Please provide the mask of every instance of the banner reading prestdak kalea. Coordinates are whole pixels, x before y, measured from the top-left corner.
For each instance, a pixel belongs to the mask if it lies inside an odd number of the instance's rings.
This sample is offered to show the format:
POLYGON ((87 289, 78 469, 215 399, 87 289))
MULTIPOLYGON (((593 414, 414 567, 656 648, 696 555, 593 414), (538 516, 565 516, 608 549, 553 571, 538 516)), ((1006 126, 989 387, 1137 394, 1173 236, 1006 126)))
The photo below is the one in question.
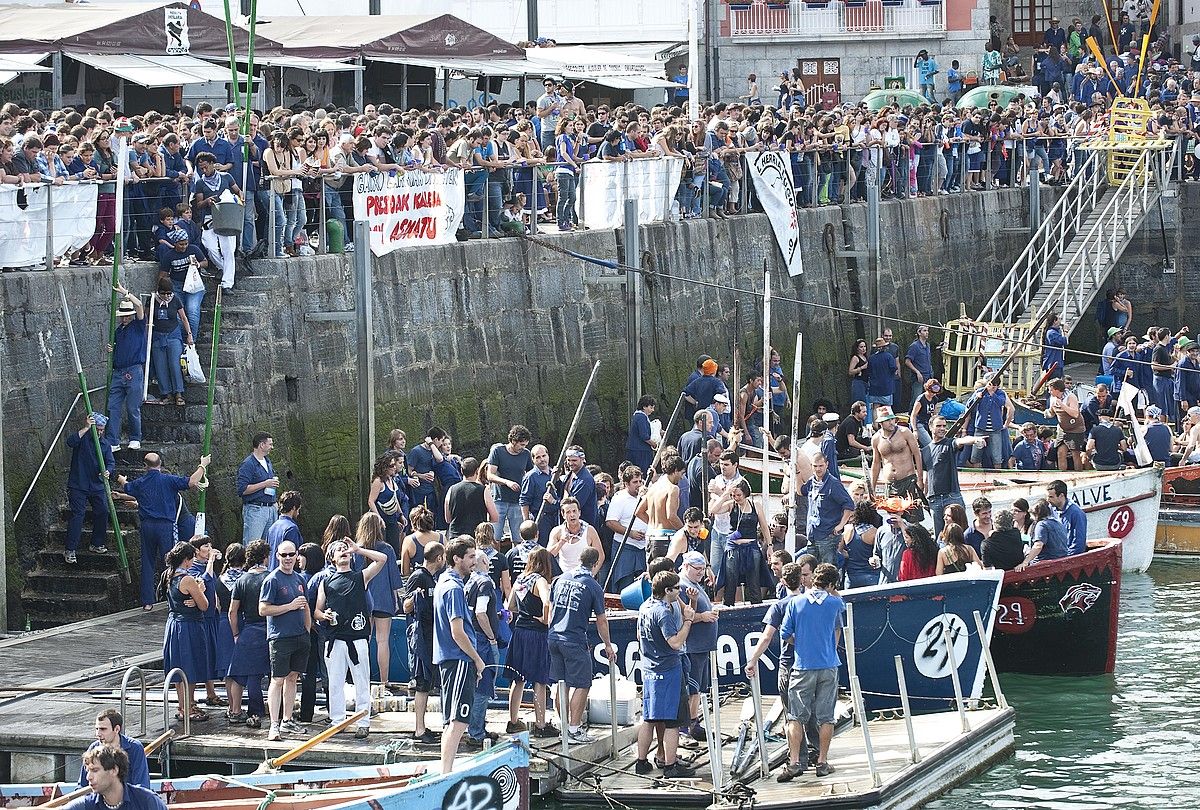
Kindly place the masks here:
POLYGON ((769 219, 790 276, 798 276, 804 272, 800 247, 800 233, 795 207, 795 194, 788 154, 777 151, 766 151, 746 154, 750 177, 760 202, 769 219))
POLYGON ((458 169, 450 169, 444 172, 409 171, 401 175, 386 173, 367 173, 354 175, 354 219, 369 222, 371 250, 378 257, 403 247, 454 243, 462 219, 465 201, 464 173, 458 169))

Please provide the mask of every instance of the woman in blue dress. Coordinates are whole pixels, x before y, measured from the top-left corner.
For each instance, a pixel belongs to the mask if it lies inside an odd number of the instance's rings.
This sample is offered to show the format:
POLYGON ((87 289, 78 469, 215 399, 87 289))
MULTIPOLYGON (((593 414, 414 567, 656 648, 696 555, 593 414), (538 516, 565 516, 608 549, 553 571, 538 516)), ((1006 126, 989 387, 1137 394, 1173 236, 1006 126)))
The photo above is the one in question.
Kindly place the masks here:
MULTIPOLYGON (((188 570, 197 553, 191 544, 182 542, 176 544, 165 557, 165 569, 160 580, 160 592, 165 592, 169 608, 163 643, 164 670, 169 673, 176 668, 182 671, 190 685, 210 678, 212 655, 203 616, 209 605, 203 582, 190 574, 188 570)), ((207 720, 209 716, 195 705, 189 688, 181 679, 174 684, 179 707, 175 719, 182 721, 186 711, 193 722, 207 720)))
POLYGON ((387 543, 392 548, 393 557, 398 557, 401 549, 401 542, 404 519, 404 490, 398 479, 402 456, 393 451, 386 451, 375 461, 371 484, 368 496, 368 503, 372 511, 381 518, 385 526, 384 537, 387 543))
POLYGON ((388 689, 390 669, 390 643, 393 618, 399 614, 403 598, 404 584, 393 548, 385 539, 385 521, 375 513, 367 512, 359 520, 355 534, 355 543, 363 548, 381 552, 386 558, 383 569, 367 583, 367 596, 376 648, 376 657, 383 696, 390 696, 388 689))
MULTIPOLYGON (((235 643, 229 618, 228 609, 231 603, 232 588, 245 572, 246 553, 245 548, 241 543, 231 543, 225 550, 225 568, 217 579, 217 592, 219 603, 227 608, 220 617, 225 627, 229 629, 229 637, 230 647, 223 667, 219 661, 215 677, 223 678, 226 686, 226 694, 232 696, 234 684, 228 673, 235 643)), ((232 722, 242 722, 246 717, 240 714, 240 702, 235 707, 230 700, 226 702, 230 704, 225 717, 232 722)))
POLYGON ((190 542, 196 553, 188 572, 204 583, 207 607, 204 613, 204 627, 209 637, 210 657, 211 664, 209 674, 204 680, 206 691, 206 702, 210 707, 227 705, 226 701, 220 698, 215 691, 215 680, 223 677, 227 671, 233 647, 233 639, 226 610, 230 596, 226 588, 223 600, 218 592, 219 572, 218 565, 222 558, 221 552, 212 547, 211 539, 206 536, 196 536, 190 542))
POLYGON ((226 675, 230 706, 227 716, 231 723, 244 719, 249 728, 260 728, 262 716, 267 716, 262 689, 262 679, 270 673, 268 644, 266 636, 266 619, 258 613, 258 600, 262 582, 268 574, 265 564, 270 548, 264 539, 251 541, 245 550, 245 570, 232 587, 230 607, 237 620, 235 643, 226 675), (243 717, 241 710, 243 689, 247 698, 248 715, 243 717))

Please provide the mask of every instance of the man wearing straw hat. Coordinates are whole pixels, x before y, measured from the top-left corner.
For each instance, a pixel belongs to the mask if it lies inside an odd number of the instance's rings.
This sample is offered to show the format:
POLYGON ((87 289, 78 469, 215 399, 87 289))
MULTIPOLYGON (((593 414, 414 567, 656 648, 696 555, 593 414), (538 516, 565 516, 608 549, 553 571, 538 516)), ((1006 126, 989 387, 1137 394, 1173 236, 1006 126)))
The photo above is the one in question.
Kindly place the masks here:
POLYGON ((135 450, 140 449, 142 436, 141 409, 143 400, 145 364, 147 357, 147 338, 143 307, 139 298, 121 287, 115 289, 121 297, 116 313, 117 323, 115 342, 107 347, 113 354, 113 370, 107 398, 108 412, 108 424, 104 433, 103 441, 115 450, 121 447, 122 416, 127 412, 129 417, 129 448, 135 450))

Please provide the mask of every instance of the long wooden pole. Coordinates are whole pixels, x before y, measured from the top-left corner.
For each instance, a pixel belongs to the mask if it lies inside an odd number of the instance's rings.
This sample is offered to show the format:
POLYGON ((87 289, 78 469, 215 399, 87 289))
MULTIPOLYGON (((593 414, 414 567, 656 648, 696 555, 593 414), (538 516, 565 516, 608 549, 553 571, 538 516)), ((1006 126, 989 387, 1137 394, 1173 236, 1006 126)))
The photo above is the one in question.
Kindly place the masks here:
MULTIPOLYGON (((770 340, 771 322, 771 275, 767 259, 763 258, 764 287, 762 349, 762 367, 764 399, 762 407, 762 427, 763 489, 762 506, 764 518, 769 526, 771 517, 770 510, 769 484, 770 476, 770 462, 769 458, 772 410, 772 385, 770 369, 771 344, 770 340)), ((762 539, 766 543, 770 542, 770 537, 762 539)))
MULTIPOLYGON (((601 361, 597 360, 594 364, 587 383, 579 402, 556 463, 551 472, 550 480, 547 484, 547 492, 551 491, 555 476, 561 473, 567 450, 572 445, 584 407, 594 387, 601 361)), ((539 525, 546 503, 543 499, 534 522, 539 525)), ((660 445, 665 444, 666 440, 666 433, 664 433, 660 445)))
POLYGON ((259 767, 263 770, 274 770, 293 760, 362 719, 368 716, 370 709, 362 709, 338 723, 331 726, 308 740, 303 742, 281 755, 265 762, 259 767))
MULTIPOLYGON (((792 514, 788 520, 787 541, 788 550, 793 551, 796 546, 797 521, 798 511, 796 480, 796 458, 799 451, 800 393, 800 383, 802 370, 803 332, 797 332, 796 339, 793 372, 793 380, 790 458, 785 464, 791 469, 784 469, 784 480, 788 481, 792 505, 792 514)), ((765 492, 769 492, 769 483, 763 487, 765 492)))
MULTIPOLYGON (((215 385, 218 368, 217 364, 222 308, 222 287, 218 286, 215 300, 207 390, 205 426, 202 443, 202 456, 211 455, 213 417, 215 394, 215 385)), ((195 532, 199 536, 206 535, 206 498, 208 485, 207 470, 200 484, 195 532)))
MULTIPOLYGON (((96 425, 92 424, 90 430, 91 438, 107 500, 110 520, 113 529, 118 550, 120 567, 125 583, 131 582, 127 556, 109 479, 105 466, 100 437, 96 425)), ((77 374, 78 382, 86 412, 90 415, 93 411, 86 379, 82 366, 64 287, 60 281, 58 285, 61 306, 66 325, 69 342, 77 374)))

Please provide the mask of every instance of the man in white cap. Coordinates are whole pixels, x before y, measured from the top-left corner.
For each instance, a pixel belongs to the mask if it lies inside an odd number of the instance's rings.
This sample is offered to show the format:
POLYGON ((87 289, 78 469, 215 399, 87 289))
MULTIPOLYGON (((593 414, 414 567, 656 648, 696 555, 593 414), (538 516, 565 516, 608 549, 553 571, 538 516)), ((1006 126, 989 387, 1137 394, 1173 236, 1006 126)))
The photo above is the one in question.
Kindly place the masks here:
POLYGON ((716 650, 718 637, 717 612, 703 586, 716 583, 705 557, 701 552, 693 550, 683 554, 680 572, 680 599, 695 609, 693 628, 682 648, 685 678, 689 697, 689 712, 691 720, 688 732, 697 741, 706 740, 705 731, 701 725, 700 699, 711 687, 710 653, 716 650))
POLYGON ((719 393, 714 395, 712 404, 708 409, 712 416, 712 434, 720 439, 726 448, 731 444, 732 416, 730 410, 730 401, 728 395, 724 393, 719 393))
POLYGON ((113 354, 113 371, 107 399, 108 411, 108 423, 102 439, 115 450, 121 447, 122 416, 127 412, 129 417, 129 447, 136 450, 141 448, 141 410, 144 389, 143 380, 146 357, 146 327, 141 299, 119 286, 116 290, 121 297, 117 310, 117 325, 115 342, 107 347, 113 354))
POLYGON ((899 425, 896 415, 888 405, 877 409, 878 430, 872 440, 873 455, 870 478, 872 491, 881 483, 886 485, 889 495, 915 498, 919 496, 923 471, 921 452, 915 435, 912 431, 899 425))
POLYGON ((1170 466, 1171 462, 1171 452, 1174 441, 1171 429, 1163 420, 1163 410, 1156 405, 1151 405, 1146 408, 1147 423, 1144 435, 1144 441, 1154 461, 1170 466))

